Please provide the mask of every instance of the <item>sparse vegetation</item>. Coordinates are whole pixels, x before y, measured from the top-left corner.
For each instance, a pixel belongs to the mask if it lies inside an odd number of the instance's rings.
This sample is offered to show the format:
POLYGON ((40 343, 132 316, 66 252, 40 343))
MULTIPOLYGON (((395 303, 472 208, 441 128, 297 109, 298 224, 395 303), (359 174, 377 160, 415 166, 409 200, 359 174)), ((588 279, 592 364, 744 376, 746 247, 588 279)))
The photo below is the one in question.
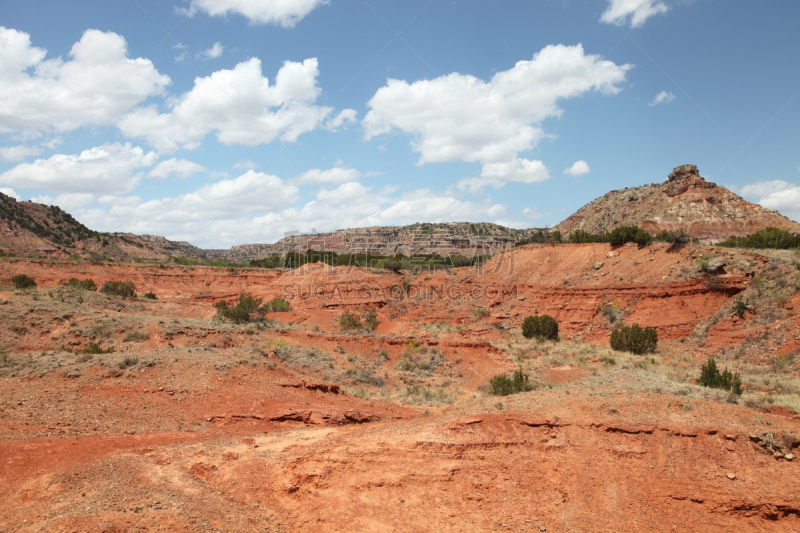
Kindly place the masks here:
POLYGON ((92 279, 79 280, 76 278, 72 278, 63 286, 81 290, 92 291, 96 291, 97 287, 95 283, 92 279))
POLYGON ((89 344, 82 349, 79 353, 84 354, 91 354, 93 355, 114 353, 114 347, 112 346, 104 350, 101 347, 99 343, 94 342, 89 344))
POLYGON ((793 234, 785 230, 772 227, 759 231, 750 236, 742 237, 732 236, 726 240, 718 243, 718 246, 723 247, 754 248, 759 249, 796 249, 800 248, 800 234, 793 234))
POLYGON ((117 296, 123 298, 131 298, 135 296, 135 287, 133 282, 129 281, 107 281, 102 284, 99 290, 99 292, 109 295, 117 296))
POLYGON ((151 292, 148 292, 143 295, 143 298, 151 300, 158 300, 158 299, 155 293, 151 292))
POLYGON ((380 323, 377 317, 377 310, 373 309, 372 310, 362 311, 359 313, 348 311, 344 311, 340 316, 338 322, 339 326, 342 331, 353 331, 362 329, 368 332, 374 331, 380 323))
POLYGON ((149 333, 141 330, 135 330, 131 331, 127 331, 123 337, 123 342, 141 342, 149 339, 149 333))
POLYGON ((543 315, 529 316, 524 319, 522 326, 522 333, 525 338, 541 338, 549 340, 558 340, 559 330, 558 322, 549 315, 545 314, 543 315))
POLYGON ((290 311, 290 305, 282 299, 274 299, 262 306, 263 299, 254 297, 249 293, 241 293, 235 306, 230 306, 224 301, 216 302, 215 307, 217 310, 216 319, 229 320, 237 324, 241 324, 249 322, 253 320, 264 321, 264 315, 270 312, 290 311))
POLYGON ((17 289, 22 289, 35 288, 37 285, 34 279, 25 274, 19 274, 12 276, 11 281, 13 285, 17 289))
POLYGON ((742 383, 738 372, 734 373, 730 372, 726 367, 724 371, 720 372, 713 358, 709 358, 706 364, 702 366, 700 376, 697 383, 706 387, 722 389, 729 391, 734 395, 738 396, 742 396, 742 383))
POLYGON ((612 350, 630 352, 639 355, 656 351, 658 339, 657 331, 653 327, 640 328, 638 324, 617 329, 612 332, 610 341, 612 350))
POLYGON ((492 378, 489 383, 490 393, 495 396, 506 396, 522 392, 526 392, 535 389, 529 380, 529 376, 520 369, 514 372, 510 378, 505 375, 498 375, 492 378))

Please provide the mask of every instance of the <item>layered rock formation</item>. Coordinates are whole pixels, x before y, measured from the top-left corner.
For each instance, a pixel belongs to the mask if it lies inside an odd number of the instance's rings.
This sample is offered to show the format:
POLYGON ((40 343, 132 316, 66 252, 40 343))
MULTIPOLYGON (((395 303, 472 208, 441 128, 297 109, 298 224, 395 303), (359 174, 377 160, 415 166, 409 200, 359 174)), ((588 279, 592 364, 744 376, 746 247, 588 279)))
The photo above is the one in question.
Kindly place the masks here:
POLYGON ((637 225, 652 234, 665 230, 685 229, 691 237, 707 243, 716 243, 732 235, 745 236, 769 227, 777 227, 793 232, 800 232, 800 225, 773 210, 748 202, 736 194, 701 177, 696 166, 687 164, 675 168, 664 183, 621 190, 612 191, 588 204, 554 228, 564 234, 579 230, 597 233, 608 231, 619 225, 637 225))

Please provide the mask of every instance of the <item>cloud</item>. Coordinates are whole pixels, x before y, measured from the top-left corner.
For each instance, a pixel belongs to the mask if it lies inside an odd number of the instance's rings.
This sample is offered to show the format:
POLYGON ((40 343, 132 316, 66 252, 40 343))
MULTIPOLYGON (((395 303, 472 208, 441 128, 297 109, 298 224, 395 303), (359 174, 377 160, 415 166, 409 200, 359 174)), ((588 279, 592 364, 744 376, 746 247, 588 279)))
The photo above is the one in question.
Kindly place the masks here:
POLYGON ((666 13, 669 9, 667 5, 662 1, 658 0, 609 0, 609 7, 602 14, 600 20, 602 22, 619 25, 625 25, 629 23, 632 28, 637 28, 643 26, 646 20, 652 16, 666 13))
POLYGON ((335 186, 329 190, 318 189, 310 201, 297 205, 299 189, 295 180, 282 180, 275 176, 249 171, 234 179, 225 179, 179 196, 146 201, 134 196, 106 196, 93 201, 115 206, 112 211, 98 207, 80 208, 72 214, 84 224, 102 231, 130 231, 140 234, 156 234, 179 240, 190 240, 196 245, 216 248, 255 242, 275 242, 283 236, 283 232, 299 228, 316 228, 322 232, 345 228, 410 224, 419 221, 477 221, 495 220, 507 213, 506 206, 487 199, 480 202, 465 201, 426 189, 417 190, 397 196, 395 187, 383 187, 378 191, 353 179, 357 174, 364 176, 370 173, 344 167, 317 171, 321 179, 335 186), (336 183, 345 173, 351 181, 336 183))
POLYGON ((320 5, 329 4, 329 0, 192 0, 190 7, 184 11, 192 17, 197 11, 202 11, 211 16, 225 16, 229 13, 235 13, 245 16, 251 23, 280 25, 286 28, 292 28, 314 9, 320 5))
POLYGON ((294 181, 301 184, 321 184, 325 183, 339 185, 346 183, 357 181, 363 177, 368 177, 376 175, 378 173, 370 172, 363 173, 347 166, 340 160, 335 163, 333 168, 325 170, 317 169, 313 169, 309 170, 297 177, 294 181))
POLYGON ((357 122, 357 112, 353 109, 344 109, 337 116, 327 121, 325 125, 327 130, 334 131, 343 126, 345 127, 357 122))
POLYGON ((180 178, 187 178, 194 174, 206 171, 205 167, 191 161, 181 159, 171 158, 158 164, 148 175, 148 177, 164 179, 170 176, 174 176, 180 178))
POLYGON ((220 42, 216 42, 212 47, 202 52, 201 55, 207 59, 218 58, 222 56, 225 47, 220 42))
POLYGON ((0 187, 0 193, 2 193, 15 199, 18 201, 20 200, 20 196, 18 194, 14 189, 6 187, 0 187))
POLYGON ((46 50, 31 46, 29 34, 0 26, 0 91, 6 103, 0 107, 0 132, 30 132, 31 128, 39 132, 53 130, 60 132, 72 130, 81 125, 111 125, 149 96, 164 94, 164 89, 171 82, 169 77, 158 73, 150 60, 141 58, 131 59, 127 57, 127 45, 123 37, 112 32, 103 32, 91 29, 86 31, 79 42, 75 43, 68 54, 71 59, 67 61, 57 58, 45 60, 46 50))
POLYGON ((30 156, 34 156, 41 153, 41 148, 33 146, 19 145, 18 146, 0 147, 0 160, 11 162, 19 162, 30 156))
POLYGON ((324 120, 332 113, 333 108, 314 105, 320 91, 316 79, 319 73, 317 58, 307 59, 301 63, 286 61, 278 72, 273 85, 261 74, 261 62, 257 57, 236 65, 233 69, 216 71, 207 77, 197 78, 193 89, 171 101, 171 111, 162 114, 153 106, 137 108, 120 121, 119 126, 124 135, 144 138, 160 152, 173 152, 179 148, 196 149, 208 133, 215 132, 218 141, 227 145, 238 144, 252 146, 271 142, 275 138, 294 143, 301 134, 323 125, 324 120))
POLYGON ((124 144, 115 143, 89 149, 82 152, 78 155, 68 155, 56 154, 45 160, 39 159, 31 163, 22 163, 5 172, 0 175, 0 183, 14 186, 18 188, 39 188, 54 192, 67 193, 120 194, 129 192, 139 185, 141 175, 137 169, 151 166, 156 162, 157 156, 154 152, 145 153, 140 147, 134 147, 129 143, 124 144))
POLYGON ((753 199, 759 204, 765 207, 779 211, 782 214, 795 221, 800 221, 800 186, 781 180, 774 180, 765 182, 761 181, 738 188, 736 192, 747 198, 753 199))
POLYGON ((250 160, 244 160, 246 161, 241 161, 234 164, 233 168, 236 169, 249 169, 251 170, 257 168, 257 164, 250 160))
POLYGON ((543 218, 552 215, 549 213, 544 213, 540 212, 537 208, 526 207, 526 208, 522 210, 523 215, 528 218, 531 219, 543 218))
POLYGON ((95 203, 95 196, 90 193, 69 193, 58 195, 54 198, 48 195, 43 195, 31 198, 31 201, 47 205, 56 205, 69 212, 79 209, 91 204, 95 203))
POLYGON ((488 83, 473 76, 454 73, 434 79, 413 82, 391 79, 368 102, 370 110, 362 122, 365 130, 365 140, 397 130, 413 136, 412 149, 421 154, 417 164, 459 161, 480 162, 483 167, 480 177, 493 182, 512 180, 530 183, 544 179, 543 163, 519 158, 519 153, 534 148, 546 135, 540 124, 547 118, 560 116, 559 100, 576 97, 591 91, 612 95, 618 93, 631 65, 617 65, 598 56, 585 54, 581 44, 573 46, 555 45, 547 46, 533 56, 532 60, 518 62, 512 69, 495 74, 488 83))
POLYGON ((649 107, 652 107, 663 104, 667 104, 675 100, 676 96, 671 92, 663 91, 656 95, 653 100, 649 105, 649 107))
POLYGON ((590 171, 589 165, 583 160, 579 160, 574 163, 571 167, 566 168, 563 172, 564 174, 576 177, 582 176, 588 174, 590 171))
POLYGON ((550 178, 549 172, 543 162, 536 160, 529 160, 522 158, 516 158, 510 161, 490 163, 484 164, 480 177, 464 178, 455 185, 460 191, 476 192, 487 186, 499 189, 511 181, 529 184, 545 181, 550 178))

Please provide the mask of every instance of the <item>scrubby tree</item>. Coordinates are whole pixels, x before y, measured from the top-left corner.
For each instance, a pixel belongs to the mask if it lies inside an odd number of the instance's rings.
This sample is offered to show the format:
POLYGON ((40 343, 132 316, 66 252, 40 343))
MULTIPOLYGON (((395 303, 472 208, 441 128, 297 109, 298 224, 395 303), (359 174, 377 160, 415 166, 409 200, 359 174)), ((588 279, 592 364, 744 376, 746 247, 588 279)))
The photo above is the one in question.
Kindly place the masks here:
POLYGON ((639 245, 642 246, 650 243, 653 239, 650 234, 636 226, 619 226, 610 232, 609 240, 610 244, 616 246, 631 242, 634 242, 639 245))
POLYGON ((627 326, 614 330, 611 335, 611 348, 617 351, 625 351, 637 354, 642 354, 655 351, 657 346, 658 338, 657 331, 651 327, 641 328, 637 323, 627 328, 627 326))
POLYGON ((106 294, 118 296, 124 298, 131 298, 135 296, 135 287, 133 282, 129 281, 107 281, 102 284, 99 290, 99 292, 106 294))
POLYGON ((534 386, 529 382, 529 376, 519 369, 513 373, 511 379, 505 375, 498 375, 492 378, 489 383, 490 394, 497 396, 506 396, 517 393, 533 390, 534 386))
POLYGON ((363 324, 360 316, 353 312, 348 311, 344 311, 339 318, 339 325, 341 329, 345 331, 349 331, 359 329, 363 327, 363 324))
POLYGON ((559 329, 558 322, 549 315, 545 314, 543 315, 529 316, 524 319, 522 326, 522 334, 527 338, 543 338, 553 340, 557 340, 559 333, 559 329))
POLYGON ((700 376, 698 380, 699 384, 706 387, 723 389, 729 391, 733 394, 739 396, 742 394, 742 383, 739 373, 732 373, 726 367, 724 371, 720 372, 713 358, 709 358, 706 364, 702 366, 700 376))
POLYGON ((12 276, 11 280, 14 287, 20 289, 35 288, 37 285, 34 279, 30 277, 25 274, 19 274, 12 276))
POLYGON ((92 279, 79 280, 76 278, 71 278, 65 285, 65 286, 82 290, 91 291, 96 291, 97 287, 95 283, 92 279))

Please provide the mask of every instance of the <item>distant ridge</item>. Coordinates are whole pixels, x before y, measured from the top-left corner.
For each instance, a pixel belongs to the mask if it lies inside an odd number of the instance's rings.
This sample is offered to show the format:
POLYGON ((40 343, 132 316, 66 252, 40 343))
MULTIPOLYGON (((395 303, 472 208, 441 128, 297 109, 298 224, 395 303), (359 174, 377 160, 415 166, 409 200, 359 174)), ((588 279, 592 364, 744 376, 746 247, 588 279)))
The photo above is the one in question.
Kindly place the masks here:
POLYGON ((705 243, 716 243, 730 236, 745 236, 769 227, 776 227, 795 233, 800 232, 800 225, 777 212, 747 201, 725 188, 701 178, 697 166, 688 164, 676 167, 664 183, 612 191, 586 205, 554 228, 566 236, 577 230, 600 234, 621 225, 636 225, 652 234, 656 234, 663 230, 685 229, 692 238, 696 238, 705 243))

